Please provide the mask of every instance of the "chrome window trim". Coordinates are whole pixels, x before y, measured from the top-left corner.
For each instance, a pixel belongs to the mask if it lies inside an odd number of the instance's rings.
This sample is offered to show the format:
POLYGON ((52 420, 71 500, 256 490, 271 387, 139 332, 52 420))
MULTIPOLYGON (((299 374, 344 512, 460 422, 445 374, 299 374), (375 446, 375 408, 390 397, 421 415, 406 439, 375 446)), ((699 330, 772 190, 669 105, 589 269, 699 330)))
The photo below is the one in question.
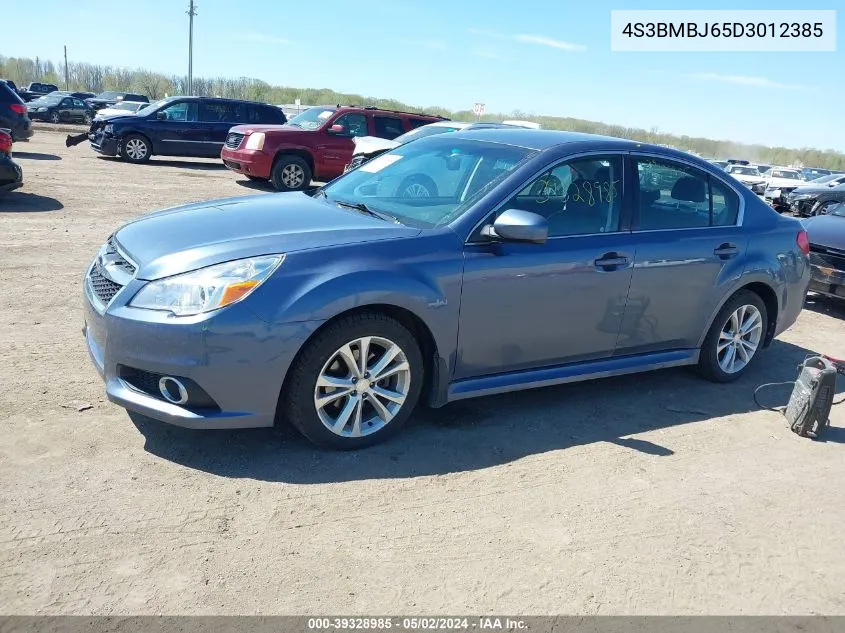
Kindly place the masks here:
MULTIPOLYGON (((624 159, 630 152, 626 150, 591 150, 570 155, 564 158, 555 160, 521 182, 519 186, 510 193, 478 222, 473 227, 464 243, 464 246, 490 244, 490 241, 473 241, 469 238, 474 234, 490 215, 495 215, 515 195, 533 181, 557 166, 583 157, 598 156, 618 157, 623 160, 623 190, 621 196, 623 200, 625 195, 624 184, 624 159)), ((547 237, 547 241, 558 239, 567 239, 603 235, 630 234, 631 231, 617 230, 609 232, 568 235, 547 237)), ((622 217, 620 213, 620 223, 622 217)))
POLYGON ((633 150, 628 153, 632 158, 643 157, 670 162, 674 162, 682 164, 697 170, 715 179, 720 183, 732 190, 739 197, 739 205, 736 223, 726 225, 699 227, 687 227, 660 229, 638 229, 632 226, 631 233, 647 233, 671 231, 684 231, 708 229, 720 229, 743 226, 745 209, 745 200, 744 196, 740 190, 729 182, 716 175, 705 170, 701 166, 682 158, 672 157, 667 157, 657 153, 638 150, 633 150))

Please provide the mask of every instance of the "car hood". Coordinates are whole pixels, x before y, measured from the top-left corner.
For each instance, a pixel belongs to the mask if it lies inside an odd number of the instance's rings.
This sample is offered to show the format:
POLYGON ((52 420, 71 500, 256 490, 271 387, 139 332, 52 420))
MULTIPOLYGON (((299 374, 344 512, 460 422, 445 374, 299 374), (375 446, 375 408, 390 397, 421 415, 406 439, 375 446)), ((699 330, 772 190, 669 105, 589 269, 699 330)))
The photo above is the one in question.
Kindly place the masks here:
POLYGON ((762 176, 756 176, 744 174, 729 174, 741 182, 745 183, 749 183, 751 182, 756 183, 765 181, 765 178, 762 176))
POLYGON ((802 222, 807 231, 810 243, 813 244, 841 250, 845 250, 845 217, 830 215, 813 216, 807 219, 802 222))
POLYGON ((829 187, 825 185, 814 185, 810 186, 800 186, 794 189, 793 192, 795 195, 804 194, 818 194, 827 192, 836 189, 833 187, 829 187))
POLYGON ((115 233, 115 237, 128 256, 138 264, 138 279, 152 280, 243 257, 308 250, 318 248, 413 236, 420 233, 419 229, 391 223, 350 210, 341 208, 323 199, 314 199, 301 192, 294 192, 238 197, 192 204, 153 213, 126 224, 115 233))
POLYGON ((399 146, 401 144, 393 140, 384 139, 379 137, 363 136, 353 138, 353 142, 355 147, 353 151, 353 155, 364 155, 376 152, 389 150, 399 146))

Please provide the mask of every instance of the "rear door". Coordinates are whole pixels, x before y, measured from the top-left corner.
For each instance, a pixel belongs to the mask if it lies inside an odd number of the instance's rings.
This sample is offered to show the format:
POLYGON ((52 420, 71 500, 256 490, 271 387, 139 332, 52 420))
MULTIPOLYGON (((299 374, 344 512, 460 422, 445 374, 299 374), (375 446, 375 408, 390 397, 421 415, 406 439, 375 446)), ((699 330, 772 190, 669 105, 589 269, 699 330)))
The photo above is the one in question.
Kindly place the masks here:
POLYGON ((230 128, 238 124, 236 108, 236 103, 227 101, 207 100, 201 100, 199 108, 199 117, 202 130, 201 136, 203 140, 202 144, 198 146, 198 150, 202 151, 204 156, 219 157, 230 128))
POLYGON ((373 129, 374 136, 390 140, 392 140, 405 132, 402 119, 398 116, 394 116, 378 114, 374 114, 373 119, 374 131, 373 129))
POLYGON ((618 355, 697 347, 710 318, 732 282, 742 274, 747 242, 741 223, 741 196, 731 185, 690 164, 661 157, 632 154, 634 199, 633 232, 637 254, 627 304, 616 351, 618 355))

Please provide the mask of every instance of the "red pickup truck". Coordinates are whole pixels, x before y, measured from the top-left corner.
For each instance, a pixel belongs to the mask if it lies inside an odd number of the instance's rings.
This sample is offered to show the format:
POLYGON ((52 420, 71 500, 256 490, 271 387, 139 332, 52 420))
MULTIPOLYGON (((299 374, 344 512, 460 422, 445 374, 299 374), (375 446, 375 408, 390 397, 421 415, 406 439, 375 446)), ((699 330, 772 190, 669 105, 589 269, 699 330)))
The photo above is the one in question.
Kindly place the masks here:
POLYGON ((277 191, 291 191, 305 189, 314 180, 326 182, 340 176, 351 159, 354 148, 353 136, 371 136, 392 139, 419 126, 447 119, 437 116, 388 110, 371 107, 339 106, 315 106, 290 119, 286 125, 239 125, 231 128, 221 153, 221 157, 226 167, 253 180, 270 180, 277 191))

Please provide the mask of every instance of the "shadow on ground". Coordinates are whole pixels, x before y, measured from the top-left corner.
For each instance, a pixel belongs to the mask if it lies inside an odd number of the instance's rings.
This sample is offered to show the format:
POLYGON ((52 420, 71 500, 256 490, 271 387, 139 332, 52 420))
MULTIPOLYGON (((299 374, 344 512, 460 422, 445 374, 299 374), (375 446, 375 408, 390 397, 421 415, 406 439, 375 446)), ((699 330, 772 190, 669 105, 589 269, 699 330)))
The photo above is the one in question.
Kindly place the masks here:
POLYGON ((265 180, 250 180, 245 178, 243 179, 239 179, 235 181, 237 184, 245 188, 260 192, 274 192, 275 190, 270 182, 265 180))
MULTIPOLYGON (((140 163, 133 165, 143 168, 170 167, 175 167, 181 169, 209 171, 220 171, 228 169, 220 162, 196 162, 184 160, 152 158, 146 162, 140 163)), ((124 162, 121 158, 108 156, 97 156, 101 160, 112 162, 124 162)))
MULTIPOLYGON (((719 385, 702 380, 684 368, 547 388, 457 402, 436 410, 419 410, 402 432, 389 442, 357 452, 339 453, 317 449, 286 425, 277 430, 193 431, 165 425, 134 414, 130 416, 145 438, 145 450, 173 462, 222 476, 294 483, 318 483, 383 478, 403 478, 484 469, 531 455, 604 441, 655 456, 673 455, 672 449, 628 435, 757 410, 752 391, 761 383, 795 380, 797 364, 811 351, 777 340, 737 383, 719 385)), ((774 407, 787 403, 791 389, 789 385, 766 393, 774 407)), ((831 428, 823 440, 844 441, 841 430, 831 428)))
POLYGON ((38 212, 44 212, 61 210, 65 207, 61 202, 54 198, 46 196, 18 191, 13 191, 0 198, 0 213, 15 213, 38 212))
POLYGON ((845 299, 838 299, 818 294, 812 293, 808 295, 805 305, 805 309, 839 319, 845 320, 845 299))
POLYGON ((34 152, 20 151, 14 150, 13 154, 13 158, 17 159, 30 160, 53 161, 63 160, 60 156, 53 154, 34 152))

